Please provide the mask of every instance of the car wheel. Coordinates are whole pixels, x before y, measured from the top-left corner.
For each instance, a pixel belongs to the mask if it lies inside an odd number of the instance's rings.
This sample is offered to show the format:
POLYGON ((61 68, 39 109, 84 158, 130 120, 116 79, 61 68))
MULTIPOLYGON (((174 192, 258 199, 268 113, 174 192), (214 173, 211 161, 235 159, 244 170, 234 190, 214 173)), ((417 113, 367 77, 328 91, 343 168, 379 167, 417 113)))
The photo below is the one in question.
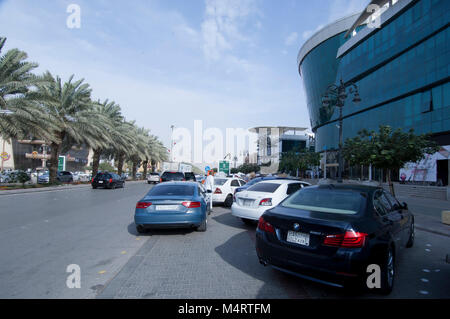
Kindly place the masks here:
POLYGON ((149 181, 146 183, 151 184, 151 182, 149 181))
POLYGON ((380 293, 384 295, 390 294, 392 290, 394 285, 395 273, 396 269, 395 264, 395 259, 394 250, 391 246, 386 253, 383 260, 381 264, 381 284, 380 293))
POLYGON ((410 229, 410 236, 406 245, 407 248, 411 248, 413 246, 415 237, 415 234, 414 221, 412 221, 410 229))
POLYGON ((233 197, 230 193, 225 200, 224 204, 226 208, 227 207, 231 207, 233 203, 233 197))
POLYGON ((244 218, 241 218, 241 219, 244 223, 246 225, 250 226, 254 226, 255 224, 256 223, 252 220, 244 218))
POLYGON ((93 189, 97 189, 97 186, 92 186, 93 189))
POLYGON ((201 226, 198 226, 196 230, 200 232, 205 232, 207 229, 207 218, 205 218, 205 220, 199 225, 201 226))
POLYGON ((136 228, 137 232, 141 234, 146 232, 146 231, 145 227, 141 225, 137 225, 136 228))
POLYGON ((116 187, 116 185, 117 184, 113 183, 110 188, 114 190, 116 187))

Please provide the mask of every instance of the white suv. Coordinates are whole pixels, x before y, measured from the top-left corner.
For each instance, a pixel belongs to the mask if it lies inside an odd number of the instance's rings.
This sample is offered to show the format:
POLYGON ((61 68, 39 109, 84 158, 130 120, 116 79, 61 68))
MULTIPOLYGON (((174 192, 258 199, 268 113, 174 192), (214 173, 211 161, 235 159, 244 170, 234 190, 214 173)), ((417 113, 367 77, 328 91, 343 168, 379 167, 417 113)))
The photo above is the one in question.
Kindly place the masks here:
POLYGON ((160 182, 160 177, 159 173, 154 172, 152 173, 148 173, 147 179, 147 183, 149 184, 153 183, 155 184, 160 182))

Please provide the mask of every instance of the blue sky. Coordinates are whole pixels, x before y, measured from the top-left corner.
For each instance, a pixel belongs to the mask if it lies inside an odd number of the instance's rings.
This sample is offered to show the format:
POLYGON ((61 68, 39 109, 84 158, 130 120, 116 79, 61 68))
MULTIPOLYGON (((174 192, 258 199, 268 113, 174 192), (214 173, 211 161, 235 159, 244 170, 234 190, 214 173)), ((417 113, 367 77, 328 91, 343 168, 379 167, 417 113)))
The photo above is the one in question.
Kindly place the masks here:
POLYGON ((27 52, 30 60, 39 63, 38 73, 47 70, 66 79, 72 74, 87 81, 93 87, 93 98, 113 100, 120 104, 126 117, 148 128, 168 145, 170 144, 170 125, 192 129, 195 118, 203 120, 204 127, 232 128, 265 125, 280 125, 310 127, 303 86, 296 67, 296 56, 305 39, 319 28, 343 16, 362 10, 367 1, 361 0, 178 0, 162 1, 143 0, 123 1, 105 0, 87 1, 83 0, 53 1, 0 0, 0 36, 7 36, 6 49, 17 47, 27 52), (70 29, 66 27, 67 7, 71 2, 81 7, 81 29, 70 29))

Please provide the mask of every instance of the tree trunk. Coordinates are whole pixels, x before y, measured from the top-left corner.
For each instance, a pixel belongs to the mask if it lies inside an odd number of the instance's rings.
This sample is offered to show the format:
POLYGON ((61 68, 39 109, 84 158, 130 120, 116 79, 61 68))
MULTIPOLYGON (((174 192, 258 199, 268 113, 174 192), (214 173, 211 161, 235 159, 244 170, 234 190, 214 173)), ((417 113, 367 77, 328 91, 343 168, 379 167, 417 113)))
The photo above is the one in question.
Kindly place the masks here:
POLYGON ((49 183, 52 184, 57 182, 57 178, 58 162, 61 144, 51 143, 51 156, 49 170, 49 183))
POLYGON ((95 149, 97 150, 94 150, 93 155, 92 174, 92 177, 96 176, 98 172, 100 158, 101 152, 99 149, 95 149))
POLYGON ((134 161, 132 163, 132 179, 135 180, 136 180, 137 165, 138 163, 134 161))
POLYGON ((124 156, 123 154, 119 153, 118 156, 118 175, 121 176, 123 172, 124 156))
POLYGON ((147 178, 147 172, 148 166, 147 168, 149 161, 146 159, 143 163, 143 179, 146 180, 147 178))
POLYGON ((391 178, 391 170, 389 169, 387 169, 386 178, 388 182, 390 191, 393 196, 395 196, 395 193, 393 184, 391 178))

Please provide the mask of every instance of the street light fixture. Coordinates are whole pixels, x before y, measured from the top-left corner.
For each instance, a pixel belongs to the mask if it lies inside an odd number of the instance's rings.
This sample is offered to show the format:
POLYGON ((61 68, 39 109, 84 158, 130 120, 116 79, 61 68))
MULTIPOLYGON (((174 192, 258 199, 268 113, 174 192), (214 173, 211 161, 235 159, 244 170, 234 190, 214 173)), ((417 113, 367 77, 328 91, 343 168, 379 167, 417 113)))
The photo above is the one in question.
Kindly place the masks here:
POLYGON ((357 103, 362 102, 358 90, 358 88, 355 83, 351 82, 344 83, 341 78, 339 85, 333 84, 328 86, 326 92, 322 96, 322 107, 327 108, 332 104, 339 107, 339 150, 338 159, 339 163, 338 170, 338 182, 342 183, 343 158, 342 154, 343 138, 343 114, 342 110, 349 93, 353 95, 352 102, 357 103))

